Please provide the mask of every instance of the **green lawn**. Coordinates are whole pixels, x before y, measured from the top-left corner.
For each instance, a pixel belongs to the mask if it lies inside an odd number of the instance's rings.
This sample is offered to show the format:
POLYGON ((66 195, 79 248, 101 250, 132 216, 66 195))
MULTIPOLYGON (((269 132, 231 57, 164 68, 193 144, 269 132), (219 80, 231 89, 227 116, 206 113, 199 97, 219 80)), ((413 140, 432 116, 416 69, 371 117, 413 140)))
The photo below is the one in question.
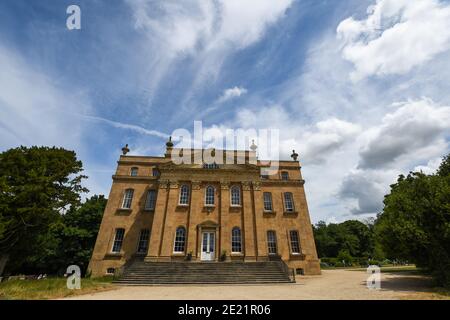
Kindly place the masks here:
POLYGON ((81 289, 77 290, 69 290, 66 285, 67 278, 50 278, 39 280, 19 280, 5 281, 0 284, 0 300, 17 300, 54 299, 67 297, 101 291, 110 290, 113 288, 112 282, 113 278, 111 277, 103 277, 105 278, 87 279, 81 279, 81 289))

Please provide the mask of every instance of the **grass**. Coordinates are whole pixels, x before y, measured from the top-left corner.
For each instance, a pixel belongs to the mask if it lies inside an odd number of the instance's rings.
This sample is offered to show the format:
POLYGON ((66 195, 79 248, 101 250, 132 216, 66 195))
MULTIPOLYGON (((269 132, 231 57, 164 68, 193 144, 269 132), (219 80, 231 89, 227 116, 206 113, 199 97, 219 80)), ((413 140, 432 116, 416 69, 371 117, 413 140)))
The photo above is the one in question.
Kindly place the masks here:
POLYGON ((0 300, 31 300, 54 299, 67 297, 102 291, 110 290, 114 287, 111 283, 113 279, 112 277, 94 278, 96 279, 82 278, 81 281, 81 289, 77 290, 71 290, 67 288, 67 278, 50 278, 39 280, 17 280, 7 281, 0 283, 0 300))

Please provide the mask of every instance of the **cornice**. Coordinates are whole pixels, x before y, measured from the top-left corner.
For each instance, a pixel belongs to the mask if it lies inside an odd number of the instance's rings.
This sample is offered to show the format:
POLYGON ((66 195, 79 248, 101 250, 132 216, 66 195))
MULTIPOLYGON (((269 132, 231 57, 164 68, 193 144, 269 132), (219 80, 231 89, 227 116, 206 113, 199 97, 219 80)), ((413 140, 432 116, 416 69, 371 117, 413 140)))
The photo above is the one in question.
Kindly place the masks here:
POLYGON ((113 175, 112 177, 113 181, 119 180, 126 181, 135 181, 135 182, 139 181, 143 181, 147 182, 150 181, 154 182, 158 182, 159 178, 160 177, 148 176, 138 176, 120 175, 113 175))
POLYGON ((261 185, 263 186, 272 185, 276 185, 280 186, 281 185, 285 185, 290 186, 288 185, 302 186, 305 184, 305 180, 261 180, 261 185))

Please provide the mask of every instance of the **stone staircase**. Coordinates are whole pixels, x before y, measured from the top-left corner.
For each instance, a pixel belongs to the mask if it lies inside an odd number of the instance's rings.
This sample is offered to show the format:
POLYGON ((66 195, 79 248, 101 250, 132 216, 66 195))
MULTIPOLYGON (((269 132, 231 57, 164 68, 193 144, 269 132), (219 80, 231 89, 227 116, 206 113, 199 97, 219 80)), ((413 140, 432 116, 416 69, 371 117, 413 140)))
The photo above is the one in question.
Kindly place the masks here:
POLYGON ((296 282, 290 279, 286 265, 282 261, 259 262, 252 262, 244 263, 240 262, 224 263, 217 262, 203 263, 181 262, 154 262, 136 261, 127 268, 119 279, 113 282, 122 285, 146 285, 169 284, 258 284, 281 283, 287 283, 296 282))

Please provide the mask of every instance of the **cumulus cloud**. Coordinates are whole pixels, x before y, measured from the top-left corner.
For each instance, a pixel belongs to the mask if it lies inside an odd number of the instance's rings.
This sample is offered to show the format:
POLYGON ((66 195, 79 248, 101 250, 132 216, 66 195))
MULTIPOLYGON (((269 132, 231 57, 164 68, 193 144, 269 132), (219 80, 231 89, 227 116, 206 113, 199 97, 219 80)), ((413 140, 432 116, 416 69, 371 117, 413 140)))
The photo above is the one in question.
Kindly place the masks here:
POLYGON ((218 102, 218 103, 222 103, 241 96, 246 94, 247 93, 247 89, 240 87, 235 86, 235 87, 224 90, 223 94, 219 97, 218 102))
POLYGON ((350 209, 351 213, 356 215, 363 214, 373 214, 378 212, 382 209, 383 203, 382 201, 385 193, 385 186, 376 181, 373 176, 367 172, 361 171, 349 174, 343 181, 339 190, 339 197, 342 199, 351 199, 356 200, 356 204, 350 209))
POLYGON ((368 17, 363 20, 356 20, 352 17, 341 22, 337 29, 338 38, 343 42, 342 56, 354 64, 355 70, 351 75, 352 79, 356 81, 369 76, 378 76, 396 74, 405 74, 413 68, 430 60, 438 54, 450 49, 450 4, 437 0, 378 0, 374 5, 368 8, 368 17))
POLYGON ((238 112, 235 123, 245 128, 264 129, 275 129, 279 130, 280 136, 280 152, 282 157, 288 158, 294 147, 300 154, 301 160, 310 165, 315 165, 324 163, 335 152, 339 150, 345 145, 355 139, 361 130, 360 126, 356 124, 333 117, 328 118, 306 126, 299 126, 300 120, 293 116, 282 105, 276 105, 257 109, 243 109, 238 112))
POLYGON ((318 164, 326 162, 330 154, 340 149, 346 143, 354 139, 361 130, 360 126, 349 122, 340 120, 336 118, 331 118, 317 123, 313 131, 306 131, 299 139, 300 144, 299 149, 302 153, 303 158, 311 164, 318 164))
POLYGON ((426 174, 435 174, 439 167, 442 162, 442 158, 436 158, 428 161, 426 164, 422 165, 416 166, 413 171, 416 172, 422 172, 426 174))
POLYGON ((361 158, 359 164, 359 168, 365 169, 370 168, 381 168, 389 165, 402 156, 406 156, 438 143, 446 145, 445 140, 445 135, 450 128, 450 107, 445 107, 439 106, 429 99, 423 99, 423 100, 407 102, 400 105, 397 110, 384 116, 381 125, 374 129, 374 135, 363 148, 360 153, 361 158))

